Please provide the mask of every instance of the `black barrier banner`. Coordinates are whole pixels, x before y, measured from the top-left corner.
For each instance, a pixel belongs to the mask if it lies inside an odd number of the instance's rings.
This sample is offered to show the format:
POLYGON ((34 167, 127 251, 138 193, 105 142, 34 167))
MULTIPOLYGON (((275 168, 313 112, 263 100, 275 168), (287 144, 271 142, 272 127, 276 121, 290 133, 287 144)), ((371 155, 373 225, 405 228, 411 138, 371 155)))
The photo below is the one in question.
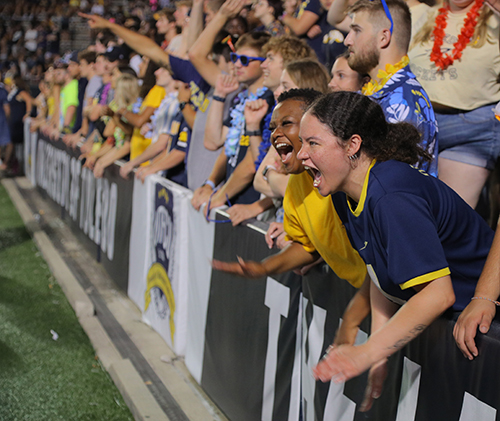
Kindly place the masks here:
POLYGON ((63 217, 90 253, 98 256, 106 270, 119 287, 127 292, 129 248, 133 186, 133 180, 124 180, 119 175, 119 167, 114 164, 106 169, 103 178, 96 179, 91 171, 82 167, 82 162, 78 160, 79 153, 67 147, 61 140, 51 141, 39 135, 36 150, 35 174, 37 187, 61 207, 63 217))
MULTIPOLYGON (((231 420, 279 420, 298 419, 300 408, 300 331, 299 318, 301 281, 299 277, 291 273, 274 278, 251 280, 233 276, 217 271, 212 272, 210 295, 208 307, 203 368, 201 386, 231 420)), ((263 246, 263 234, 245 227, 232 228, 231 224, 217 224, 214 247, 214 259, 235 260, 237 255, 249 260, 260 260, 273 253, 263 246)))
MULTIPOLYGON (((342 384, 315 382, 313 391, 314 399, 310 400, 311 393, 304 391, 304 421, 327 420, 358 421, 365 420, 388 421, 499 421, 496 409, 500 403, 500 361, 497 356, 500 345, 500 325, 494 323, 490 334, 479 338, 480 356, 473 361, 465 359, 456 345, 452 335, 454 321, 444 317, 436 321, 418 337, 399 352, 390 357, 388 374, 382 395, 368 413, 360 413, 357 409, 362 401, 367 379, 367 373, 342 384)), ((355 291, 348 283, 339 279, 326 265, 314 267, 303 279, 305 323, 309 332, 304 365, 308 364, 307 357, 316 342, 322 345, 318 356, 324 355, 328 346, 332 343, 343 312, 355 291), (312 333, 309 327, 314 319, 323 320, 323 330, 316 327, 312 333)), ((365 321, 362 326, 363 332, 369 332, 369 322, 365 321)), ((317 364, 317 358, 309 366, 317 364)))
MULTIPOLYGON (((462 356, 452 336, 454 322, 451 314, 440 318, 408 345, 389 359, 387 376, 382 395, 367 414, 359 412, 367 381, 367 373, 342 384, 316 382, 312 376, 312 370, 332 342, 344 311, 356 289, 337 277, 326 264, 314 266, 300 282, 294 274, 285 274, 274 279, 249 280, 213 271, 211 281, 201 385, 231 420, 350 421, 500 421, 497 409, 500 405, 500 361, 498 357, 500 346, 500 323, 494 322, 489 333, 478 337, 480 356, 471 362, 462 356), (300 393, 295 392, 296 357, 300 354, 300 393)), ((215 232, 214 259, 235 260, 237 256, 258 261, 271 254, 265 245, 262 233, 247 227, 233 227, 229 224, 218 224, 215 232)), ((361 326, 357 344, 366 341, 370 330, 368 319, 361 326)))

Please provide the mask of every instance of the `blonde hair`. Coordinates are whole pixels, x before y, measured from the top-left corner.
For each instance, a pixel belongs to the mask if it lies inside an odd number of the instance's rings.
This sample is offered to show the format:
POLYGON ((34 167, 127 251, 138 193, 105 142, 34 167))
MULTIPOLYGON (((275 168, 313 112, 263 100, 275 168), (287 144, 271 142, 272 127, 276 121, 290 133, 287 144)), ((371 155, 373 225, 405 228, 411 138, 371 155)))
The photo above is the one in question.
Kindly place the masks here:
POLYGON ((306 89, 312 89, 324 93, 328 92, 328 85, 330 78, 328 71, 325 66, 324 66, 316 60, 312 59, 303 59, 290 62, 285 66, 285 69, 292 80, 299 88, 306 89))
POLYGON ((135 103, 135 102, 139 96, 139 88, 138 79, 132 75, 128 74, 123 74, 119 76, 116 82, 116 87, 114 97, 114 102, 116 103, 117 109, 126 108, 135 103))
MULTIPOLYGON (((468 45, 470 45, 474 48, 481 48, 485 42, 494 43, 494 40, 488 39, 487 28, 487 23, 489 19, 493 14, 490 8, 485 5, 481 9, 475 29, 474 34, 468 45)), ((430 13, 427 21, 415 35, 412 40, 410 50, 415 46, 419 44, 423 44, 430 41, 435 24, 435 20, 439 12, 435 9, 434 13, 430 13)), ((444 0, 443 5, 449 5, 449 0, 444 0)))

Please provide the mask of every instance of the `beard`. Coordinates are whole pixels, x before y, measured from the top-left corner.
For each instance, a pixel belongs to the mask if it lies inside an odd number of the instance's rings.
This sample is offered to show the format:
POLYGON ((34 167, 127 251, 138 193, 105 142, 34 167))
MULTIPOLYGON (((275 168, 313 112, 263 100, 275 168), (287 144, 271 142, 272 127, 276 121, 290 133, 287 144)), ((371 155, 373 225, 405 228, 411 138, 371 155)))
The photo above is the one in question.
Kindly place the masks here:
POLYGON ((371 46, 371 48, 366 48, 367 52, 359 53, 353 55, 349 55, 347 60, 349 65, 351 69, 361 74, 362 75, 367 74, 376 67, 378 66, 380 59, 380 52, 374 47, 376 46, 371 46))

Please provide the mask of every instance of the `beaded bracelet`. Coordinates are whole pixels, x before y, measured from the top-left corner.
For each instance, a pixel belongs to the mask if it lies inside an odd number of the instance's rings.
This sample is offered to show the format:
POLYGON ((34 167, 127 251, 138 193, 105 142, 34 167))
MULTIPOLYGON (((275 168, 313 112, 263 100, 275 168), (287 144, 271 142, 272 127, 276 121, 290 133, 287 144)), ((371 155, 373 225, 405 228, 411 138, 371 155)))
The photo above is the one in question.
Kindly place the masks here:
POLYGON ((472 297, 471 300, 475 300, 480 299, 489 301, 493 303, 497 306, 500 306, 500 302, 498 301, 493 300, 488 298, 482 297, 472 297))

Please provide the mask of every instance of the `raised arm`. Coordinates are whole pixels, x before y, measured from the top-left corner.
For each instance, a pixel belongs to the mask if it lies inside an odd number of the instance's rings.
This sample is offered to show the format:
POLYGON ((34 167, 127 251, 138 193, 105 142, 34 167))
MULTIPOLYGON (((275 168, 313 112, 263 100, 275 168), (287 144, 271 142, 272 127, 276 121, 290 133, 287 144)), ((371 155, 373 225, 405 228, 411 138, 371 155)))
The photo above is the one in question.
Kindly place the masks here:
POLYGON ((151 39, 101 17, 96 15, 91 15, 79 12, 79 16, 88 19, 89 26, 93 29, 108 29, 116 35, 124 40, 124 42, 137 52, 148 57, 161 65, 169 65, 169 54, 166 52, 151 39))
POLYGON ((208 24, 189 51, 189 58, 191 62, 196 68, 201 75, 210 85, 215 86, 217 77, 221 72, 217 66, 209 57, 212 48, 217 35, 224 26, 230 17, 235 16, 246 5, 246 0, 227 0, 221 7, 209 24, 208 24))
POLYGON ((318 15, 310 11, 305 10, 300 17, 301 18, 296 18, 290 15, 286 14, 283 16, 282 20, 292 31, 295 35, 300 36, 304 35, 315 25, 319 18, 318 15))
POLYGON ((347 11, 351 3, 349 0, 334 0, 331 5, 328 11, 327 20, 329 24, 334 26, 340 29, 345 31, 349 31, 349 26, 351 22, 351 18, 348 16, 347 11))
POLYGON ((214 151, 220 148, 224 144, 227 133, 227 127, 225 130, 223 125, 224 101, 229 94, 237 89, 239 85, 236 79, 231 76, 220 74, 217 78, 214 94, 215 100, 213 98, 208 112, 204 135, 204 145, 206 149, 214 151))
POLYGON ((204 0, 194 0, 193 3, 189 19, 188 30, 186 39, 186 43, 187 51, 189 51, 199 37, 203 30, 204 22, 203 23, 204 13, 203 15, 204 0))

